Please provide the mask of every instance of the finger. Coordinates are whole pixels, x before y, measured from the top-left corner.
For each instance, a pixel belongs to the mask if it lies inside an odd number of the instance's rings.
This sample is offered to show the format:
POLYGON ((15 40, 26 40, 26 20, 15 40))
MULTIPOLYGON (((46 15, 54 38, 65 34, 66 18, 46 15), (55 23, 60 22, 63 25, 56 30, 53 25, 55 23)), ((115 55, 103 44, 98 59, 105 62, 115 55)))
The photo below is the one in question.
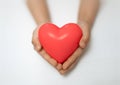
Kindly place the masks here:
POLYGON ((84 29, 83 30, 83 35, 81 39, 79 44, 81 48, 85 48, 89 40, 90 34, 88 29, 86 28, 84 29))
POLYGON ((36 51, 40 51, 42 48, 42 47, 39 42, 40 41, 35 40, 37 41, 32 41, 32 43, 34 47, 34 48, 36 51))
POLYGON ((58 66, 57 64, 56 68, 58 71, 62 69, 62 64, 58 63, 58 66))
POLYGON ((83 49, 79 48, 77 48, 77 49, 72 55, 72 57, 71 55, 63 65, 63 69, 66 69, 70 67, 68 66, 71 66, 76 59, 82 54, 83 49))
POLYGON ((33 32, 32 43, 34 45, 34 49, 37 51, 41 50, 41 48, 42 48, 37 36, 36 36, 35 32, 33 32))
POLYGON ((67 69, 63 70, 63 69, 59 71, 61 75, 65 75, 63 74, 67 73, 74 68, 78 61, 79 60, 75 60, 75 62, 67 69))
POLYGON ((39 41, 37 39, 34 43, 34 47, 36 51, 40 51, 42 48, 39 41))
POLYGON ((79 44, 81 48, 85 48, 86 46, 86 44, 83 37, 82 39, 81 39, 79 44))
POLYGON ((48 61, 48 64, 49 62, 52 66, 56 67, 57 65, 57 61, 52 58, 46 53, 44 49, 42 49, 39 53, 44 59, 48 61))

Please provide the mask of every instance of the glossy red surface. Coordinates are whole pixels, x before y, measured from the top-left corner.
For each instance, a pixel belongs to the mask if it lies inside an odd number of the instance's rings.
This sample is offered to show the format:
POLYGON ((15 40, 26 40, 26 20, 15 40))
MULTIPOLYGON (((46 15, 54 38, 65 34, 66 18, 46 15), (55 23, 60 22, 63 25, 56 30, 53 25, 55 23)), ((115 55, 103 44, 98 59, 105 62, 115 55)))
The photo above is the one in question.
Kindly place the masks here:
POLYGON ((73 53, 78 47, 79 46, 79 42, 82 36, 82 31, 80 27, 76 24, 72 23, 69 23, 60 28, 55 25, 51 23, 47 23, 45 24, 44 24, 40 27, 38 35, 39 36, 39 40, 41 44, 47 53, 59 63, 64 63, 73 53))

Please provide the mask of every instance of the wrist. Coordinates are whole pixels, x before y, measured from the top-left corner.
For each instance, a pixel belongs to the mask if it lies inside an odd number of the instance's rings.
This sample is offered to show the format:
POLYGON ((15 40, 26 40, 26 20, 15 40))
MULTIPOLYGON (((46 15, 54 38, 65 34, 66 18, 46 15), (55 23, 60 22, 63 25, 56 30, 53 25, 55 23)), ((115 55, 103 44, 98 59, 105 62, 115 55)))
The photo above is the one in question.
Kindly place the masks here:
POLYGON ((46 21, 42 21, 38 23, 36 29, 39 29, 43 24, 47 23, 51 23, 50 20, 44 20, 46 21))
POLYGON ((40 22, 39 21, 38 26, 40 26, 46 23, 51 23, 51 21, 49 20, 45 20, 40 22))

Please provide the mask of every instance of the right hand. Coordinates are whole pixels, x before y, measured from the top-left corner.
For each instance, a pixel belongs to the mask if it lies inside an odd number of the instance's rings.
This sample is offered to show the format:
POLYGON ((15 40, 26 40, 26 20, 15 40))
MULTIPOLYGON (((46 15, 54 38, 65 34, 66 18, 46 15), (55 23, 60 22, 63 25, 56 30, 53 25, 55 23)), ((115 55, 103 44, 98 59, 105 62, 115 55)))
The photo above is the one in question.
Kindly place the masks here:
POLYGON ((57 63, 57 61, 49 56, 43 48, 40 43, 38 39, 38 31, 40 27, 41 26, 38 27, 33 31, 32 42, 33 45, 35 50, 46 60, 49 62, 47 63, 49 63, 58 70, 58 71, 62 69, 62 64, 57 63))
POLYGON ((83 21, 79 21, 81 22, 78 22, 78 26, 79 24, 82 30, 83 35, 79 43, 79 46, 73 54, 63 63, 63 69, 59 72, 62 74, 64 74, 71 70, 73 67, 74 69, 74 67, 78 61, 79 59, 80 58, 81 58, 82 53, 83 53, 85 48, 86 48, 88 43, 90 39, 90 35, 91 31, 90 26, 87 22, 83 21))

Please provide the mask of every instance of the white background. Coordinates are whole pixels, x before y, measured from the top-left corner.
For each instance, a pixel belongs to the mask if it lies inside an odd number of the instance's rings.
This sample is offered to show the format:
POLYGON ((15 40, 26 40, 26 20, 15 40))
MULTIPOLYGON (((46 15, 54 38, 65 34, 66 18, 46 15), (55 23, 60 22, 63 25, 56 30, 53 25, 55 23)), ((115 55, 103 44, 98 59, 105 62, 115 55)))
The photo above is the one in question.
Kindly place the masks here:
MULTIPOLYGON (((32 32, 36 25, 28 9, 27 8, 24 0, 0 0, 0 85, 120 85, 120 0, 103 0, 101 7, 94 26, 92 29, 91 38, 90 44, 88 49, 81 60, 79 62, 75 69, 69 74, 67 76, 63 76, 61 75, 50 65, 40 56, 33 50, 33 47, 31 43, 32 32)), ((76 22, 77 18, 77 15, 79 0, 48 0, 48 2, 53 22, 54 23, 59 26, 61 26, 69 22, 76 22)))

